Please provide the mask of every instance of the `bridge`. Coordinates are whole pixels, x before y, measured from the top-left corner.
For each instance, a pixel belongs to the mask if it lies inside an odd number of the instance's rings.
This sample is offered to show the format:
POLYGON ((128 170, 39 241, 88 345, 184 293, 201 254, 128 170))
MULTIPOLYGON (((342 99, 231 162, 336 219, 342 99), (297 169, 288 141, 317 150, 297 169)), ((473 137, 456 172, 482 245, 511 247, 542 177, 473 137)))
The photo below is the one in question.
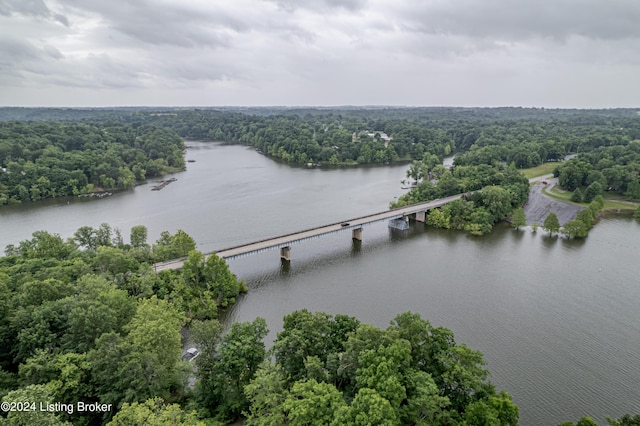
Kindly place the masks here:
MULTIPOLYGON (((362 226, 382 221, 396 219, 403 219, 415 214, 416 221, 425 222, 426 212, 431 209, 440 207, 462 197, 465 194, 458 194, 444 198, 363 216, 284 235, 219 250, 213 252, 219 257, 225 259, 232 259, 279 248, 281 258, 286 261, 290 260, 291 245, 322 236, 348 230, 352 230, 352 238, 356 240, 362 240, 362 226)), ((182 268, 186 258, 182 258, 166 262, 158 263, 154 265, 156 272, 164 270, 182 268)), ((206 253, 206 257, 212 253, 206 253)))

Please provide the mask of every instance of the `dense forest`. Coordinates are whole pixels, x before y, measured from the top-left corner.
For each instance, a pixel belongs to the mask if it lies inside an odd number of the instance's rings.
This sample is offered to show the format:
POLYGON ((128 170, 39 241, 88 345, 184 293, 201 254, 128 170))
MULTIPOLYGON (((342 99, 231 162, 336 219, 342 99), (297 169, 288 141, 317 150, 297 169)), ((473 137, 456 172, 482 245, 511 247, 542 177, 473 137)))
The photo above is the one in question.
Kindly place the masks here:
MULTIPOLYGON (((620 194, 630 200, 640 200, 640 113, 635 110, 555 110, 512 108, 315 108, 299 109, 283 108, 171 109, 157 110, 145 108, 76 110, 0 108, 0 118, 31 117, 34 121, 0 121, 0 205, 44 198, 129 188, 148 177, 179 170, 184 167, 182 137, 247 144, 272 157, 290 163, 334 166, 412 161, 406 176, 415 188, 390 205, 396 207, 460 193, 469 193, 465 198, 431 212, 426 223, 436 227, 465 230, 476 235, 488 234, 494 224, 511 216, 527 200, 527 181, 516 170, 562 160, 571 152, 578 156, 559 165, 554 172, 562 188, 574 192, 571 201, 588 204, 598 195, 620 194), (443 157, 456 153, 453 168, 442 168, 443 157)), ((586 231, 579 222, 567 235, 584 237, 594 221, 585 218, 586 231)), ((602 210, 591 208, 593 215, 602 210)))
MULTIPOLYGON (((128 244, 123 241, 122 232, 104 223, 97 228, 82 227, 68 241, 44 231, 34 232, 33 238, 9 247, 0 259, 0 398, 4 405, 0 420, 1 425, 221 425, 242 418, 245 425, 518 425, 519 411, 508 394, 493 387, 481 353, 455 341, 452 331, 432 325, 417 314, 408 312, 397 315, 385 330, 363 323, 354 317, 299 310, 285 316, 283 326, 269 351, 263 342, 269 330, 263 319, 233 324, 225 333, 217 318, 220 310, 235 302, 235 297, 248 289, 230 271, 226 263, 214 255, 207 258, 194 249, 195 241, 182 231, 164 234, 153 244, 147 244, 145 226, 132 227, 128 244), (185 255, 186 262, 181 271, 154 272, 152 262, 185 255), (199 352, 193 358, 185 348, 185 327, 199 352)), ((608 425, 637 426, 640 417, 623 416, 608 425)), ((580 426, 591 426, 596 423, 585 417, 576 423, 580 426)))
MULTIPOLYGON (((181 169, 184 165, 181 154, 184 147, 179 138, 203 139, 251 145, 268 156, 293 164, 336 165, 383 164, 399 161, 423 163, 428 172, 446 156, 456 153, 455 165, 527 168, 562 159, 569 153, 585 154, 606 148, 609 162, 603 161, 593 167, 605 175, 607 188, 635 194, 638 178, 632 155, 619 151, 625 147, 637 151, 632 142, 640 139, 640 116, 636 110, 554 110, 518 108, 347 108, 338 109, 320 108, 240 108, 206 109, 167 108, 87 109, 83 110, 0 108, 0 204, 88 192, 97 189, 126 189, 145 178, 181 169), (1 121, 23 117, 33 121, 1 121), (613 165, 629 166, 623 171, 613 165)), ((426 174, 418 167, 410 174, 417 180, 426 174)))
POLYGON ((291 163, 319 162, 333 164, 359 164, 382 163, 399 160, 421 160, 425 153, 442 157, 454 153, 466 153, 455 158, 459 165, 493 164, 497 162, 514 163, 517 168, 532 167, 546 161, 562 159, 566 153, 588 151, 604 145, 623 145, 640 138, 640 118, 635 110, 554 110, 511 108, 416 108, 396 109, 390 108, 354 109, 290 109, 278 110, 244 109, 235 112, 203 109, 190 111, 178 110, 161 114, 143 111, 135 113, 131 117, 171 128, 183 137, 215 140, 252 145, 267 154, 291 163))
MULTIPOLYGON (((297 311, 287 315, 270 351, 264 344, 268 325, 260 318, 223 329, 217 317, 247 288, 216 255, 206 257, 195 249, 195 240, 182 231, 162 233, 156 243, 147 243, 147 229, 141 225, 131 229, 127 243, 121 231, 103 223, 98 228, 82 227, 69 239, 36 230, 31 239, 7 247, 0 261, 0 399, 16 409, 0 413, 0 425, 135 424, 215 425, 243 418, 248 425, 369 425, 516 425, 519 411, 508 394, 494 389, 480 353, 456 342, 452 333, 412 313, 399 314, 386 329, 375 328, 349 316, 297 311), (182 270, 155 272, 153 263, 181 257, 186 258, 182 270), (186 351, 183 331, 188 330, 199 353, 193 358, 186 351), (61 406, 48 411, 17 404, 30 401, 61 406), (77 402, 92 404, 93 410, 78 411, 77 402)), ((228 109, 25 110, 0 108, 0 204, 131 187, 144 179, 184 168, 182 137, 247 144, 280 161, 303 164, 346 165, 408 161, 407 179, 416 187, 390 205, 395 207, 465 192, 465 197, 427 215, 428 225, 484 235, 497 222, 511 216, 520 225, 519 210, 529 194, 529 182, 518 170, 577 154, 575 158, 558 164, 554 174, 576 202, 589 203, 574 223, 564 224, 567 237, 584 236, 603 205, 603 197, 611 193, 640 200, 640 118, 635 110, 572 111, 511 108, 481 109, 456 108, 228 109), (442 167, 442 157, 457 153, 453 168, 442 167)), ((638 426, 640 416, 608 420, 609 425, 638 426)), ((559 232, 559 224, 545 221, 544 230, 559 232)), ((576 424, 590 426, 594 421, 585 417, 576 424)))
POLYGON ((46 403, 89 403, 113 404, 109 412, 27 413, 10 412, 4 424, 61 424, 64 420, 78 424, 99 424, 107 421, 125 403, 143 402, 151 398, 184 402, 190 392, 187 382, 192 374, 191 366, 182 360, 181 329, 196 322, 216 320, 219 310, 235 302, 236 296, 248 288, 229 271, 225 261, 212 254, 207 259, 195 249, 195 241, 181 230, 172 235, 165 231, 154 244, 147 244, 147 228, 139 225, 131 229, 129 243, 125 243, 121 231, 103 223, 98 228, 82 227, 68 241, 44 231, 34 232, 32 239, 7 247, 5 256, 0 258, 0 392, 4 401, 36 401, 46 403), (187 256, 183 270, 155 273, 152 262, 187 256))
POLYGON ((88 123, 49 121, 42 122, 0 122, 0 205, 60 196, 85 194, 100 191, 131 188, 139 181, 166 173, 184 169, 183 151, 185 147, 181 138, 170 131, 157 126, 136 124, 122 124, 103 122, 88 123))
POLYGON ((245 415, 249 424, 477 424, 488 421, 504 425, 517 425, 518 410, 506 393, 497 393, 489 381, 481 354, 455 341, 450 330, 434 327, 414 313, 400 314, 385 331, 359 322, 355 317, 298 311, 285 317, 283 331, 279 333, 270 352, 266 351, 263 340, 269 330, 261 318, 249 323, 236 323, 224 334, 216 315, 247 287, 230 272, 225 262, 214 255, 206 258, 194 249, 195 241, 181 230, 174 234, 165 233, 152 245, 147 244, 145 226, 132 227, 128 244, 123 241, 122 232, 103 223, 99 228, 82 227, 68 241, 44 231, 35 232, 32 239, 7 248, 5 257, 0 258, 0 398, 5 402, 39 401, 48 404, 60 403, 66 409, 26 412, 10 411, 0 424, 135 424, 132 419, 149 417, 147 424, 161 424, 161 417, 181 419, 174 424, 224 423, 245 415), (200 353, 193 362, 184 361, 181 330, 188 326, 200 353), (186 255, 182 270, 155 273, 151 262, 186 255), (81 412, 68 408, 79 402, 105 408, 96 412, 81 412))
POLYGON ((550 222, 546 228, 551 233, 560 231, 569 238, 585 238, 603 207, 603 203, 590 204, 598 195, 622 195, 630 200, 640 200, 640 114, 634 110, 554 110, 511 108, 416 108, 398 109, 388 108, 354 109, 347 108, 338 110, 312 109, 244 109, 236 111, 197 110, 168 112, 160 115, 140 110, 135 116, 157 125, 167 126, 184 137, 218 140, 251 145, 270 156, 289 163, 356 164, 387 163, 398 161, 413 161, 407 172, 408 182, 416 187, 390 204, 392 208, 460 193, 469 193, 466 197, 430 213, 426 221, 430 226, 464 230, 478 236, 490 232, 494 224, 514 215, 528 198, 528 181, 516 170, 535 167, 548 162, 559 162, 555 174, 564 189, 576 192, 570 201, 585 204, 585 212, 561 229, 550 222), (442 167, 443 157, 456 153, 453 168, 442 167), (578 158, 561 163, 569 153, 578 158))
POLYGON ((602 146, 585 153, 558 166, 554 173, 562 187, 570 191, 575 191, 577 200, 582 200, 589 202, 606 191, 620 192, 630 199, 640 200, 640 140, 636 140, 626 145, 602 146))

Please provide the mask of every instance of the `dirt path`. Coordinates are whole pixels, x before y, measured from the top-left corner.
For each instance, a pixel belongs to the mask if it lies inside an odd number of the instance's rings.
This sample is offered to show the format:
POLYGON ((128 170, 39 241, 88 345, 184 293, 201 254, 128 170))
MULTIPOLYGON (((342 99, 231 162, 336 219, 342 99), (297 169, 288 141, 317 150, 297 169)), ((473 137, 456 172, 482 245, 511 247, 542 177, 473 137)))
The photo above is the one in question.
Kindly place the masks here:
POLYGON ((550 179, 547 184, 540 182, 533 185, 530 191, 528 200, 524 206, 524 210, 527 218, 527 225, 532 225, 535 221, 541 226, 550 212, 555 212, 561 225, 575 218, 577 214, 583 207, 550 198, 542 193, 542 189, 547 185, 549 190, 557 183, 557 179, 550 179))

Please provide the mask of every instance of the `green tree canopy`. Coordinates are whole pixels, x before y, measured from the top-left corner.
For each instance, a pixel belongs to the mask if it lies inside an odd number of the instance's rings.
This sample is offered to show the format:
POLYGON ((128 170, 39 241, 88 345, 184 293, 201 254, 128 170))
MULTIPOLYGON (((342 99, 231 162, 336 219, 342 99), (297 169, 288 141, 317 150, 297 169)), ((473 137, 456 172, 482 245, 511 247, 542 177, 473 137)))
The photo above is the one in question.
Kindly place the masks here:
POLYGON ((549 235, 553 235, 553 233, 555 233, 559 232, 560 228, 560 223, 559 223, 557 215, 553 212, 551 212, 545 219, 543 223, 542 227, 549 232, 549 235))
POLYGON ((111 421, 106 425, 111 426, 164 426, 168 425, 177 426, 205 426, 205 422, 199 421, 195 413, 186 413, 178 404, 166 404, 161 398, 151 398, 142 403, 125 403, 111 421))
POLYGON ((522 226, 526 226, 526 217, 523 207, 518 207, 520 208, 515 209, 512 214, 512 218, 511 225, 517 229, 522 226))
POLYGON ((229 331, 222 339, 219 345, 215 346, 213 341, 217 339, 217 329, 210 325, 198 332, 198 340, 206 344, 200 348, 202 352, 196 360, 198 381, 195 392, 198 402, 210 416, 215 416, 221 420, 233 420, 250 407, 244 389, 252 380, 266 355, 263 339, 268 333, 264 319, 258 318, 252 322, 234 323, 229 331))
POLYGON ((568 222, 562 227, 561 231, 566 237, 571 238, 585 238, 588 234, 589 229, 583 221, 578 219, 575 219, 568 222))
POLYGON ((319 383, 313 379, 306 381, 302 381, 294 383, 282 404, 282 408, 286 414, 287 418, 288 424, 301 426, 306 425, 329 425, 333 420, 336 412, 346 406, 342 396, 341 392, 336 389, 334 385, 326 383, 319 383))

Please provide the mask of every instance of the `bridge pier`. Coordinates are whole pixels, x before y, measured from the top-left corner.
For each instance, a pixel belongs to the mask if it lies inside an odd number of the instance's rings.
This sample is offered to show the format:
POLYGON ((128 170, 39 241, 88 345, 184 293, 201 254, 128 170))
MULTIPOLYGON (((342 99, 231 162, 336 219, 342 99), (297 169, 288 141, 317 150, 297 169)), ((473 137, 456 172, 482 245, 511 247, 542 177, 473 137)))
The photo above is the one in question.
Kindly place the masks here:
POLYGON ((290 256, 291 250, 290 246, 285 246, 280 249, 280 254, 281 260, 286 261, 290 261, 291 259, 291 254, 290 256))
POLYGON ((354 228, 352 231, 352 238, 353 240, 362 241, 362 228, 354 228))
POLYGON ((416 212, 416 216, 415 220, 418 222, 426 223, 426 211, 422 211, 420 212, 416 212))

